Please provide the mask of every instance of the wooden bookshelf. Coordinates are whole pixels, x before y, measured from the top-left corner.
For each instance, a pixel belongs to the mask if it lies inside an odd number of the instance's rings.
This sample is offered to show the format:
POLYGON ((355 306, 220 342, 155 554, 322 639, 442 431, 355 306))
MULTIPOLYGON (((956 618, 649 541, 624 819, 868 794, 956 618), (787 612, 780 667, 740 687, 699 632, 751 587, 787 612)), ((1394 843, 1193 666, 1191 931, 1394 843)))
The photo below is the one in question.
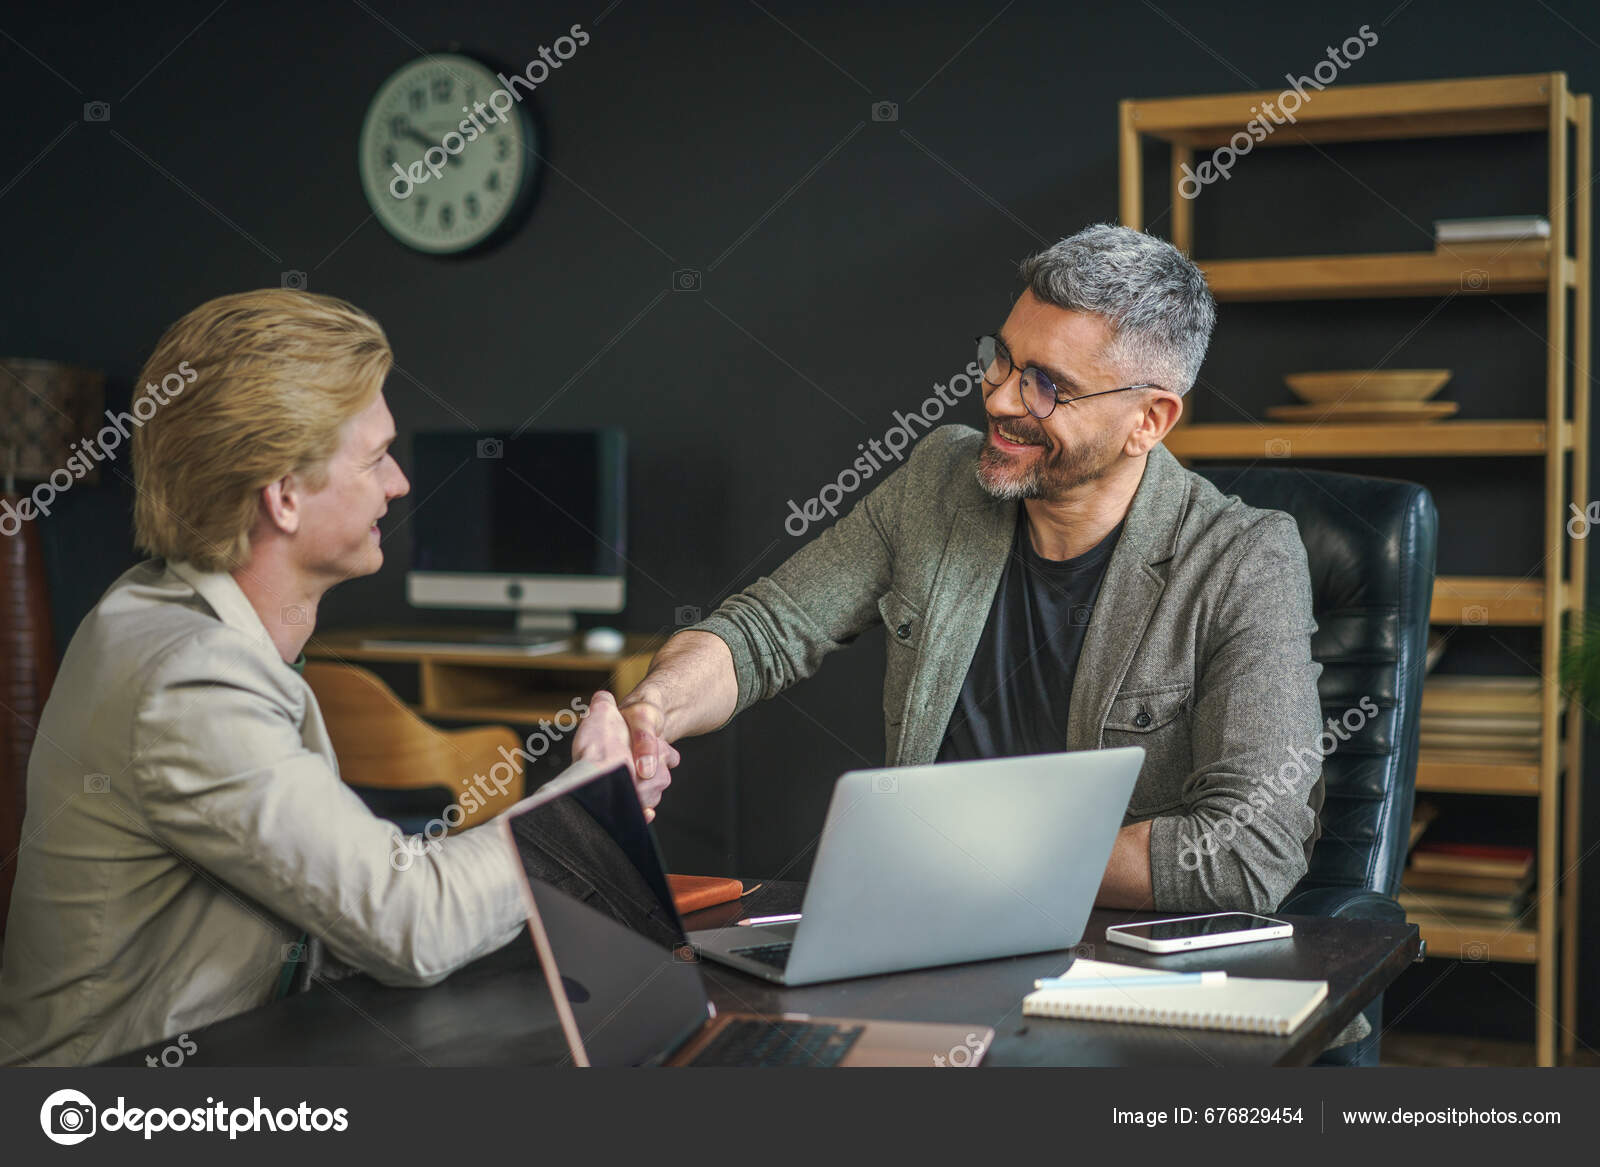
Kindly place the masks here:
MULTIPOLYGON (((1244 458, 1261 459, 1486 456, 1537 456, 1548 452, 1550 427, 1541 420, 1470 420, 1407 424, 1299 423, 1246 422, 1232 423, 1185 423, 1169 433, 1165 445, 1180 459, 1244 458)), ((1560 424, 1558 449, 1571 446, 1571 426, 1560 424)))
MULTIPOLYGON (((1297 112, 1295 125, 1280 126, 1260 144, 1277 146, 1330 141, 1342 142, 1546 130, 1552 101, 1552 77, 1549 73, 1440 81, 1333 87, 1319 92, 1297 112)), ((1138 132, 1181 147, 1221 146, 1253 118, 1262 101, 1278 95, 1258 92, 1231 93, 1123 103, 1125 120, 1131 122, 1138 132)))
MULTIPOLYGON (((1217 301, 1356 298, 1533 293, 1544 293, 1550 281, 1551 260, 1545 248, 1515 247, 1502 252, 1465 250, 1211 261, 1200 264, 1217 301)), ((1576 272, 1570 260, 1561 260, 1557 265, 1563 285, 1573 287, 1576 272)))
POLYGON ((1544 622, 1546 585, 1542 579, 1492 576, 1436 576, 1431 607, 1430 622, 1439 625, 1539 626, 1544 622))
MULTIPOLYGON (((1327 88, 1256 144, 1280 148, 1312 143, 1513 133, 1545 135, 1548 242, 1441 246, 1432 251, 1312 255, 1283 258, 1196 257, 1218 300, 1305 300, 1519 294, 1545 296, 1547 349, 1542 417, 1498 420, 1456 420, 1417 424, 1184 423, 1167 436, 1168 448, 1183 461, 1359 458, 1538 457, 1544 468, 1543 577, 1441 576, 1436 581, 1430 620, 1435 624, 1538 627, 1545 666, 1540 680, 1537 747, 1515 753, 1423 750, 1417 768, 1416 789, 1470 795, 1514 795, 1537 800, 1536 886, 1529 914, 1516 924, 1456 918, 1419 920, 1431 957, 1526 962, 1536 966, 1536 1060, 1550 1066, 1558 1055, 1573 1053, 1576 1023, 1578 896, 1570 879, 1557 895, 1558 874, 1580 854, 1582 711, 1558 693, 1554 668, 1566 624, 1583 618, 1587 558, 1573 553, 1564 528, 1569 506, 1588 507, 1592 133, 1590 97, 1569 92, 1566 74, 1553 73, 1327 88)), ((1229 141, 1278 92, 1245 92, 1120 102, 1120 222, 1139 229, 1144 224, 1144 137, 1170 144, 1170 238, 1192 255, 1195 201, 1183 194, 1182 180, 1198 153, 1229 141)), ((1202 200, 1227 197, 1222 183, 1201 189, 1202 200)))
POLYGON ((1415 789, 1427 792, 1538 796, 1540 792, 1540 767, 1537 761, 1497 762, 1485 760, 1482 751, 1421 750, 1419 754, 1415 789))
POLYGON ((1489 960, 1534 964, 1539 958, 1539 933, 1533 928, 1495 920, 1473 921, 1461 916, 1444 917, 1416 912, 1410 921, 1416 923, 1427 946, 1427 956, 1431 958, 1476 961, 1489 960))

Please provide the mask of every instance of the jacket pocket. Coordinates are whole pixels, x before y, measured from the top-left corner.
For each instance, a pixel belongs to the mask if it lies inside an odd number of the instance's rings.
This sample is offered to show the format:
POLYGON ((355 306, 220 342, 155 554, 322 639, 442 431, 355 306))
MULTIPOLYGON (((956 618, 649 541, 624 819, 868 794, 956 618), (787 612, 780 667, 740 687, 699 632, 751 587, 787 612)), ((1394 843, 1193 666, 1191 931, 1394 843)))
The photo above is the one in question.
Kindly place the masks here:
POLYGON ((1145 749, 1145 759, 1127 811, 1129 818, 1150 817, 1183 805, 1183 787, 1192 767, 1191 685, 1184 683, 1128 690, 1119 693, 1112 702, 1102 732, 1104 748, 1139 746, 1145 749))
POLYGON ((904 720, 907 694, 923 632, 923 619, 921 610, 896 591, 892 590, 878 599, 878 608, 886 630, 886 659, 883 704, 886 726, 899 726, 904 720))

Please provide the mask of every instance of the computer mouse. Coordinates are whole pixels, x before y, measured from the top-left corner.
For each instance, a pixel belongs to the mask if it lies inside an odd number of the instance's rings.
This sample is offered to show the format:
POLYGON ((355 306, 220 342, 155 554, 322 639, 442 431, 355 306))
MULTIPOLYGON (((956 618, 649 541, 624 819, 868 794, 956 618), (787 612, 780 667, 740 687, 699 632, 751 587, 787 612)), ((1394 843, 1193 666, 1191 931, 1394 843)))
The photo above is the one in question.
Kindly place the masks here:
POLYGON ((616 629, 608 627, 596 627, 585 632, 583 636, 583 647, 586 652, 600 654, 611 654, 620 653, 625 645, 624 635, 616 629))

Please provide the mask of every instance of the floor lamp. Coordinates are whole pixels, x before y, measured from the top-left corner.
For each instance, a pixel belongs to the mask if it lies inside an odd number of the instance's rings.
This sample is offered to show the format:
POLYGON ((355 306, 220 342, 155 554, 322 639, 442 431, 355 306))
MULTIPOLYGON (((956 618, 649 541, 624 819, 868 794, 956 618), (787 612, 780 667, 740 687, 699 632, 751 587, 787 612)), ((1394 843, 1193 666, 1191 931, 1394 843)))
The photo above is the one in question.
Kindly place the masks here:
POLYGON ((56 660, 39 523, 52 521, 43 511, 52 508, 61 490, 91 479, 90 473, 76 479, 68 465, 76 444, 92 434, 104 405, 104 377, 99 372, 40 360, 0 358, 0 472, 4 478, 0 499, 0 932, 2 936, 17 865, 25 807, 27 764, 39 718, 54 679, 56 660), (25 493, 19 492, 19 484, 35 484, 25 493))

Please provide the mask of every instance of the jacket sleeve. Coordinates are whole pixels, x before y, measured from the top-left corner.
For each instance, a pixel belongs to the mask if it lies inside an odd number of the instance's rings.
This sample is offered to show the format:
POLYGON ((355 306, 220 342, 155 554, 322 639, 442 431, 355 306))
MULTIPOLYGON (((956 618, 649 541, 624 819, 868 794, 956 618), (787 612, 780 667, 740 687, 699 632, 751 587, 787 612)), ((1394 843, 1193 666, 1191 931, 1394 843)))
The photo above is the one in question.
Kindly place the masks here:
POLYGON ((374 816, 322 758, 302 743, 294 697, 259 654, 218 636, 193 639, 160 660, 138 705, 131 744, 134 799, 153 834, 225 894, 257 905, 322 939, 338 958, 390 985, 419 986, 433 984, 458 967, 513 940, 525 924, 517 864, 495 828, 487 825, 402 853, 399 828, 374 816))
POLYGON ((909 458, 833 524, 792 555, 773 572, 726 599, 713 614, 691 628, 716 634, 730 648, 738 681, 738 699, 730 719, 759 700, 772 698, 815 673, 828 653, 841 649, 880 618, 877 602, 892 586, 895 541, 906 499, 916 490, 912 483, 924 463, 919 455, 940 445, 942 430, 924 438, 909 458))
POLYGON ((1255 524, 1242 538, 1230 581, 1217 598, 1198 675, 1192 715, 1192 770, 1184 784, 1182 813, 1153 819, 1150 837, 1150 863, 1155 906, 1162 911, 1274 910, 1307 870, 1305 846, 1317 826, 1312 796, 1321 779, 1321 708, 1316 683, 1322 667, 1310 658, 1310 636, 1315 629, 1308 566, 1297 528, 1289 516, 1276 512, 1255 524))

